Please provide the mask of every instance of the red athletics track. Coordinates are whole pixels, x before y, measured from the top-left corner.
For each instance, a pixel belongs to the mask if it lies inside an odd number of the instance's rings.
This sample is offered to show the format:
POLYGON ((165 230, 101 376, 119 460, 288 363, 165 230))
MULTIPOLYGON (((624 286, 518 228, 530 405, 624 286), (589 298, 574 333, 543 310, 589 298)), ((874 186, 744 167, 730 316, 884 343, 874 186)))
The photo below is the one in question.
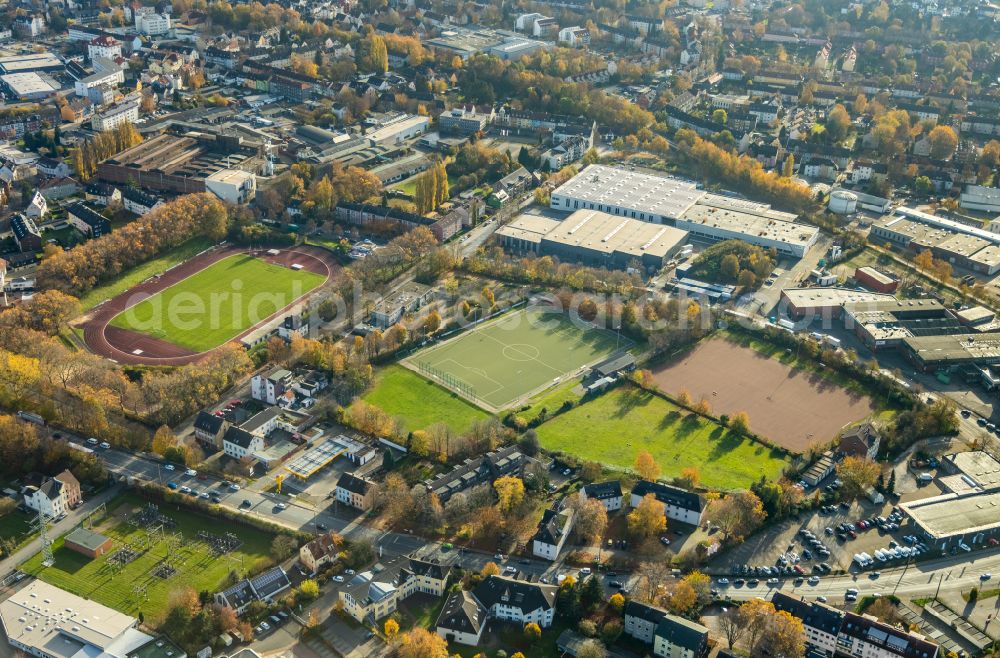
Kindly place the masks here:
MULTIPOLYGON (((108 326, 111 320, 124 310, 202 270, 220 260, 238 253, 249 253, 245 247, 228 246, 212 249, 193 258, 156 277, 142 283, 94 308, 80 325, 83 329, 85 343, 94 353, 123 364, 174 366, 184 365, 198 361, 218 348, 195 354, 167 341, 124 329, 108 326), (141 350, 141 354, 135 354, 135 350, 141 350)), ((339 266, 333 255, 321 248, 304 245, 291 248, 280 248, 277 256, 268 255, 265 250, 255 254, 265 261, 288 266, 299 263, 304 269, 327 277, 327 283, 339 266)), ((238 340, 251 332, 258 326, 271 320, 304 299, 307 295, 294 301, 268 318, 233 338, 238 340)), ((309 293, 315 293, 322 285, 309 293)))

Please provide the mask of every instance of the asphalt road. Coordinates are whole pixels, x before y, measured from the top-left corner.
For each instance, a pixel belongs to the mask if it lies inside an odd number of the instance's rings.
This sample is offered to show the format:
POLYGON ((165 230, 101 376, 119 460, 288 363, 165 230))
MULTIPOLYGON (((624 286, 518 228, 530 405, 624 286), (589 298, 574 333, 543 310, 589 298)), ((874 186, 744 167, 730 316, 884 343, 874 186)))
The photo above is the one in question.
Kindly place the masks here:
POLYGON ((823 577, 818 585, 810 585, 805 581, 797 587, 791 578, 784 578, 777 587, 769 587, 766 583, 766 578, 762 578, 757 587, 738 587, 734 585, 725 586, 717 584, 717 579, 713 580, 721 595, 736 600, 745 600, 757 597, 766 599, 777 589, 789 594, 811 597, 826 596, 831 603, 843 601, 846 590, 853 588, 858 590, 860 596, 871 594, 894 594, 907 598, 932 597, 938 589, 966 591, 982 583, 981 576, 986 573, 994 574, 993 579, 1000 577, 1000 549, 991 549, 937 559, 909 565, 881 570, 879 578, 873 578, 868 572, 834 577, 823 577))

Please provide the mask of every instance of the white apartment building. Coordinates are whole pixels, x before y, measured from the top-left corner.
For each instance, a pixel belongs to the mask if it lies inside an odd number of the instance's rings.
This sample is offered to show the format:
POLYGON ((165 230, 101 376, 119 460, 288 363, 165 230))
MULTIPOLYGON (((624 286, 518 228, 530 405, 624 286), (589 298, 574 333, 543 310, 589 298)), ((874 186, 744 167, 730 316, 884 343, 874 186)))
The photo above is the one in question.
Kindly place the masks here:
POLYGON ((590 34, 588 29, 578 26, 572 26, 560 30, 558 34, 558 41, 571 47, 577 47, 589 45, 590 41, 590 34))
POLYGON ((124 102, 112 106, 99 113, 96 113, 92 121, 92 126, 95 131, 100 132, 105 132, 113 130, 119 126, 126 123, 135 123, 139 117, 139 101, 122 101, 124 102))
POLYGON ((88 45, 88 57, 92 62, 97 57, 101 57, 111 59, 122 56, 122 48, 121 43, 111 36, 103 35, 90 41, 88 45))
POLYGON ((172 27, 171 18, 168 14, 146 13, 137 13, 135 17, 135 28, 141 34, 148 36, 155 36, 169 33, 172 27))
MULTIPOLYGON (((85 98, 89 96, 89 90, 93 88, 105 86, 113 89, 124 83, 124 71, 120 69, 111 71, 97 72, 91 75, 76 81, 74 86, 76 95, 85 98)), ((136 120, 138 117, 138 105, 136 105, 136 120)))

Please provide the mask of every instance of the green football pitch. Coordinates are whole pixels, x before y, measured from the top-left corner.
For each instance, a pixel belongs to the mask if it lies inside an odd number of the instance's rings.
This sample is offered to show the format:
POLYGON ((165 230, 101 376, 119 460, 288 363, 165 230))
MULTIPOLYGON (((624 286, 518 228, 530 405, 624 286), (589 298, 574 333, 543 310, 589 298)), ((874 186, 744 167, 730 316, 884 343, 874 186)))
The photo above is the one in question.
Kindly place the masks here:
POLYGON ((574 324, 565 314, 536 309, 524 309, 478 326, 438 345, 420 351, 403 362, 419 373, 471 399, 490 410, 499 410, 532 393, 558 382, 583 367, 604 359, 616 351, 616 346, 625 349, 632 343, 610 331, 574 324))
POLYGON ((223 259, 118 314, 110 323, 114 327, 131 330, 163 340, 199 353, 216 347, 234 338, 322 284, 325 279, 322 275, 272 264, 245 254, 238 254, 223 259))

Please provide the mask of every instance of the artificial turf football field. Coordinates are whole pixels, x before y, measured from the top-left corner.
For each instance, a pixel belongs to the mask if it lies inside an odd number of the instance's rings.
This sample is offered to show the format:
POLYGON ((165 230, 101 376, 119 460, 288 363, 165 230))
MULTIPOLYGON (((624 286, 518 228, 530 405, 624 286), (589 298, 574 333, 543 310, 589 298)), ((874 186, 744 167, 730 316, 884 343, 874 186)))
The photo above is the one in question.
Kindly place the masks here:
POLYGON ((422 375, 471 398, 481 405, 492 410, 499 410, 532 393, 554 383, 586 366, 608 357, 618 348, 627 349, 632 343, 610 331, 574 323, 565 314, 530 308, 502 316, 436 345, 420 351, 403 362, 422 375))
POLYGON ((234 338, 322 284, 325 279, 322 275, 272 264, 245 254, 238 254, 223 259, 120 313, 110 322, 112 326, 137 332, 169 342, 197 353, 211 349, 234 338))

